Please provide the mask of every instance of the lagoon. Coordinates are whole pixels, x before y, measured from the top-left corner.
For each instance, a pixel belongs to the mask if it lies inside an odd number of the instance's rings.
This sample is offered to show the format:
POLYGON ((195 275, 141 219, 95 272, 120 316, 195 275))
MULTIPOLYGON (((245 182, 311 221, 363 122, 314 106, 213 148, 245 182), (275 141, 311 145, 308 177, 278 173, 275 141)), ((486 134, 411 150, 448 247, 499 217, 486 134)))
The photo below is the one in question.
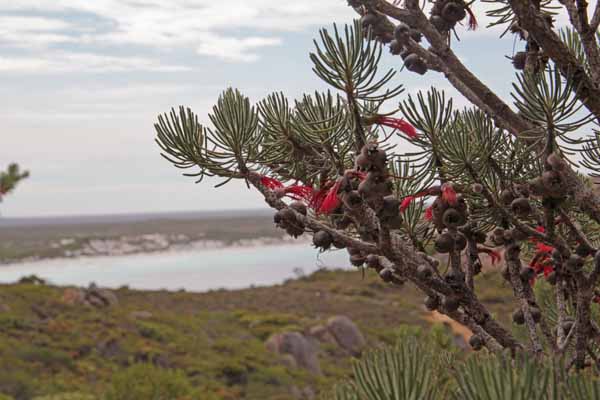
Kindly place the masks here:
POLYGON ((184 250, 123 256, 89 257, 33 261, 0 266, 0 283, 13 283, 23 276, 34 274, 56 285, 86 286, 92 282, 104 287, 115 288, 126 285, 133 289, 148 290, 183 290, 199 292, 220 289, 232 289, 279 284, 288 279, 313 272, 321 268, 350 268, 346 251, 338 250, 321 254, 306 243, 300 244, 285 244, 248 247, 228 247, 217 249, 204 249, 184 250))

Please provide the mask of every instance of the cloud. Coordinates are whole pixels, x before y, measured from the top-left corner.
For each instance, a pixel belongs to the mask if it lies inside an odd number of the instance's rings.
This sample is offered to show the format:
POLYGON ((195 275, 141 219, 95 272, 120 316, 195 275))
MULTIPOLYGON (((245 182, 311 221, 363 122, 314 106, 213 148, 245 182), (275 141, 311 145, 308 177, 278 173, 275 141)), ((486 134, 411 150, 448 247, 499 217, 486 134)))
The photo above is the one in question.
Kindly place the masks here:
POLYGON ((252 62, 259 60, 259 55, 250 51, 263 47, 280 45, 282 42, 280 38, 250 37, 241 39, 237 38, 215 37, 211 40, 204 41, 197 49, 197 53, 204 55, 215 56, 226 61, 252 62))
MULTIPOLYGON (((20 0, 0 5, 0 45, 37 52, 41 49, 52 50, 68 46, 85 48, 88 53, 96 52, 97 48, 134 48, 141 53, 148 52, 163 54, 173 50, 194 51, 198 54, 231 62, 253 62, 260 58, 260 48, 282 45, 281 33, 301 30, 311 25, 326 24, 339 17, 348 22, 353 15, 351 10, 342 0, 297 0, 293 1, 271 0, 171 0, 167 2, 160 0, 56 0, 50 1, 20 0), (103 23, 103 29, 90 29, 90 19, 103 23)), ((48 52, 43 58, 3 60, 3 70, 21 67, 30 72, 41 71, 45 68, 52 70, 72 70, 65 63, 65 53, 53 57, 48 52)), ((131 67, 158 70, 155 65, 138 59, 128 62, 119 62, 111 70, 120 70, 131 67)), ((90 68, 96 70, 95 66, 103 64, 101 59, 90 68)), ((86 62, 81 69, 90 69, 86 62)), ((130 56, 119 56, 126 59, 130 56)))
POLYGON ((87 53, 50 52, 37 56, 24 56, 0 57, 0 72, 15 72, 23 74, 42 73, 62 73, 76 71, 81 71, 101 73, 130 71, 134 70, 171 72, 188 70, 190 68, 183 66, 165 64, 153 59, 141 57, 122 57, 87 53))

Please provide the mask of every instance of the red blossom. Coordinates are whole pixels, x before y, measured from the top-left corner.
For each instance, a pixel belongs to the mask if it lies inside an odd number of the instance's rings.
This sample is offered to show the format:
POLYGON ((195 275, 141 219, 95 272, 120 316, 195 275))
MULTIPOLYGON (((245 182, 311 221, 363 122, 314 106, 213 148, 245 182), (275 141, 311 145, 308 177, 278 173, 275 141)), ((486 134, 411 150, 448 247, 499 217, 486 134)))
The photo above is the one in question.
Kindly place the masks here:
POLYGON ((466 7, 466 11, 468 12, 469 16, 468 27, 469 25, 469 30, 476 30, 478 27, 478 23, 476 18, 472 10, 468 7, 466 7))
POLYGON ((278 180, 277 179, 266 176, 262 176, 260 180, 261 184, 268 188, 272 190, 278 189, 284 187, 283 183, 278 180))
POLYGON ((541 243, 537 243, 536 246, 538 253, 544 253, 548 254, 553 252, 552 251, 554 250, 554 247, 541 243))
POLYGON ((329 190, 320 205, 318 209, 318 213, 329 214, 335 210, 339 206, 341 201, 338 196, 338 192, 340 188, 342 181, 340 178, 335 183, 329 190))
POLYGON ((308 186, 294 185, 283 188, 283 194, 295 200, 304 200, 310 202, 313 197, 314 191, 312 187, 308 186))
POLYGON ((402 201, 400 207, 400 212, 404 212, 410 205, 410 204, 416 200, 416 197, 414 196, 406 196, 402 201))
POLYGON ((451 205, 456 205, 457 203, 457 196, 456 192, 451 184, 447 183, 443 184, 441 189, 442 193, 442 199, 446 202, 451 205))
POLYGON ((376 123, 382 125, 396 129, 400 130, 402 132, 407 135, 410 139, 414 139, 418 137, 417 131, 410 123, 405 120, 400 118, 396 118, 381 116, 379 116, 376 121, 376 123))
POLYGON ((592 301, 597 304, 600 304, 600 296, 597 295, 593 297, 592 301))
POLYGON ((429 206, 425 211, 425 218, 427 221, 431 221, 433 218, 433 206, 429 206))

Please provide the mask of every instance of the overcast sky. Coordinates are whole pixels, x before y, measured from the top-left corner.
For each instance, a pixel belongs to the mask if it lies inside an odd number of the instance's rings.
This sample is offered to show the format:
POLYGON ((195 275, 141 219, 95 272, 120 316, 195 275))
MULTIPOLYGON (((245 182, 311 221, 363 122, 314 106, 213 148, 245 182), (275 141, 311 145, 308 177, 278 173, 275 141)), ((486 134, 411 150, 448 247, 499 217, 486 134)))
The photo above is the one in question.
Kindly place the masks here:
MULTIPOLYGON (((153 124, 157 115, 181 104, 189 106, 204 119, 221 90, 229 86, 238 87, 255 102, 272 91, 282 90, 292 97, 324 87, 312 71, 308 54, 320 27, 350 21, 355 16, 343 0, 0 0, 0 169, 15 160, 31 171, 31 177, 0 205, 0 212, 5 216, 59 215, 224 209, 229 208, 260 208, 263 203, 259 196, 237 182, 215 190, 209 182, 196 185, 160 157, 154 138, 153 124)), ((483 80, 507 99, 515 73, 506 57, 524 45, 511 39, 497 40, 498 32, 483 27, 476 32, 459 31, 462 41, 453 45, 466 64, 482 76, 483 80)), ((466 104, 437 73, 429 73, 423 78, 403 70, 397 78, 411 94, 433 85, 448 90, 460 105, 466 104)), ((385 64, 400 68, 400 59, 386 54, 385 64)), ((480 24, 485 25, 486 19, 480 16, 480 24)))

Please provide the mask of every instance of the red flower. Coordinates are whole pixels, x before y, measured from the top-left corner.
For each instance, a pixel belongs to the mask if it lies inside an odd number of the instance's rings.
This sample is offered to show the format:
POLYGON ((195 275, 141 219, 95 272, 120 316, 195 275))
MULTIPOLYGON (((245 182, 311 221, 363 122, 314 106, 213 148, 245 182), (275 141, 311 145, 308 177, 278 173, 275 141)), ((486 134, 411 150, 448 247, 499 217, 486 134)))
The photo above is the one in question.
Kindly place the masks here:
POLYGON ((339 206, 341 202, 338 196, 338 192, 342 182, 339 178, 335 183, 329 190, 326 195, 323 199, 320 205, 317 210, 318 213, 330 214, 332 212, 339 206))
POLYGON ((299 185, 294 185, 283 188, 283 194, 295 200, 304 200, 309 201, 312 199, 314 191, 312 187, 299 185))
POLYGON ((375 123, 382 125, 396 129, 397 129, 404 133, 411 139, 415 139, 418 135, 416 129, 408 122, 403 119, 382 116, 378 116, 375 123))
POLYGON ((260 180, 261 184, 270 189, 273 190, 284 187, 283 183, 278 180, 277 179, 266 176, 262 176, 260 180))
POLYGON ((474 14, 470 8, 468 7, 466 7, 466 11, 468 12, 469 16, 468 27, 469 25, 469 30, 476 30, 478 27, 478 23, 474 14))
POLYGON ((457 196, 456 192, 453 187, 452 184, 446 183, 444 184, 443 184, 441 189, 442 193, 442 199, 451 205, 456 205, 457 203, 457 196))
POLYGON ((416 197, 414 196, 406 196, 402 201, 400 207, 400 212, 404 212, 410 205, 410 204, 416 200, 416 197))
POLYGON ((425 218, 427 221, 431 221, 433 218, 433 206, 429 206, 425 211, 425 218))

